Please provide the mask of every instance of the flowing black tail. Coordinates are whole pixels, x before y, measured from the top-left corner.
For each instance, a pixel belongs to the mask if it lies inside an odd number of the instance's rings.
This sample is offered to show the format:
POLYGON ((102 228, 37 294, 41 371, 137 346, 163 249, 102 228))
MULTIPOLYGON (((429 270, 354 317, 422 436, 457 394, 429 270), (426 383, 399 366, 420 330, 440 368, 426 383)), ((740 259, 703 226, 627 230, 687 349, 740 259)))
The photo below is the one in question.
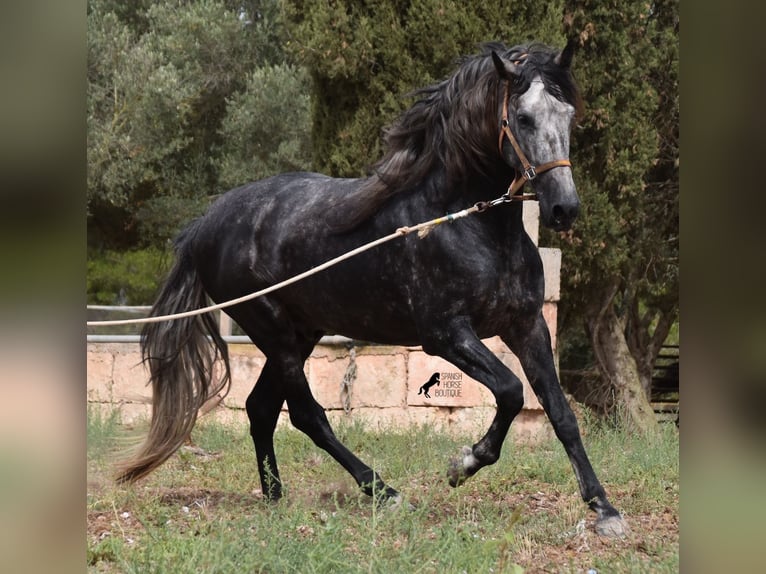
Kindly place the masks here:
MULTIPOLYGON (((141 347, 143 362, 148 364, 152 389, 152 415, 148 436, 130 457, 118 464, 117 482, 133 482, 147 475, 168 459, 187 439, 197 419, 198 410, 209 399, 222 392, 226 395, 230 386, 230 368, 227 346, 220 334, 216 320, 210 313, 186 318, 146 324, 142 332, 141 347), (223 364, 223 373, 216 377, 215 364, 219 356, 223 364)), ((168 315, 207 306, 206 295, 194 266, 189 249, 189 229, 176 240, 176 261, 151 311, 150 316, 168 315)))

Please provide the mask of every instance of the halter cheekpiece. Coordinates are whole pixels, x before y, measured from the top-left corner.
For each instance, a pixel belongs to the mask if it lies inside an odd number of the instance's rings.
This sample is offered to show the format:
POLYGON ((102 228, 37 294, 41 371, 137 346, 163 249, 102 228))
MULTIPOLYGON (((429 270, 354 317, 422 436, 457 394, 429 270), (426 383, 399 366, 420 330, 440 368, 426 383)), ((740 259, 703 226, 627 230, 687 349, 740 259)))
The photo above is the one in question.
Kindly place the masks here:
MULTIPOLYGON (((531 165, 512 132, 508 116, 508 107, 510 95, 510 80, 505 81, 501 126, 498 143, 500 154, 503 155, 503 140, 507 137, 522 165, 521 175, 517 172, 505 195, 506 201, 511 201, 514 195, 521 199, 535 199, 535 194, 526 194, 516 195, 527 182, 532 180, 539 174, 557 167, 571 167, 570 159, 563 159, 555 160, 536 166, 531 165)), ((528 54, 522 54, 512 62, 516 65, 522 65, 528 54)))

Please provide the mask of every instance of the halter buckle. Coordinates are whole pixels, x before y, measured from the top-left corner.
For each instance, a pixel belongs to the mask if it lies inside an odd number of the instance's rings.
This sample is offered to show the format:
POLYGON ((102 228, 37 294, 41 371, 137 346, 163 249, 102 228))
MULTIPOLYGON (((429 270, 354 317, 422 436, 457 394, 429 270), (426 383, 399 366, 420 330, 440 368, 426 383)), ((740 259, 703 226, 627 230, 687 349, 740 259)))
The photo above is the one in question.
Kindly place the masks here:
POLYGON ((535 168, 535 167, 530 165, 529 167, 523 170, 523 177, 528 181, 530 181, 534 179, 537 175, 535 168))

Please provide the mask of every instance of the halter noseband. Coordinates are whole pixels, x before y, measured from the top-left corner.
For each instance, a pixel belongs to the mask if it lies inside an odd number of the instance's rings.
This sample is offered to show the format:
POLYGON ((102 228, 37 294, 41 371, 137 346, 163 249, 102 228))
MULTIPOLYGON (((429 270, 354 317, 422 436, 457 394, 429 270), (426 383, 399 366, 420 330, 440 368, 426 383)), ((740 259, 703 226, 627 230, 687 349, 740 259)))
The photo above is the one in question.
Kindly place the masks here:
POLYGON ((509 201, 515 196, 520 200, 529 199, 535 199, 535 194, 526 194, 516 195, 519 190, 524 186, 527 181, 531 181, 539 174, 557 167, 571 167, 571 162, 567 159, 554 160, 538 166, 532 166, 526 157, 511 130, 508 118, 508 107, 510 91, 509 81, 505 81, 505 85, 501 127, 498 144, 501 156, 503 155, 503 138, 507 137, 515 151, 522 165, 521 178, 517 172, 504 197, 507 197, 509 201))

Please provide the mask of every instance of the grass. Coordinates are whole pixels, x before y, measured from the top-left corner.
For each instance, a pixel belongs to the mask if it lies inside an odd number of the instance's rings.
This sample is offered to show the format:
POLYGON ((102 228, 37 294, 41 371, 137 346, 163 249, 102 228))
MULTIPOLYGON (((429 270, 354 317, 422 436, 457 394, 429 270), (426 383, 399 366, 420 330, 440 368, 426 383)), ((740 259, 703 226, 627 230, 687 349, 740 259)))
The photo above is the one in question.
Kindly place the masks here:
POLYGON ((275 440, 286 497, 276 505, 262 500, 248 429, 202 421, 193 432, 194 449, 183 449, 154 474, 133 487, 117 487, 108 480, 112 448, 123 431, 118 416, 90 413, 88 424, 88 572, 226 573, 255 572, 335 573, 584 572, 678 572, 678 431, 667 425, 658 437, 644 438, 585 423, 585 445, 613 503, 625 514, 632 532, 623 540, 604 540, 593 532, 594 517, 580 499, 574 475, 562 447, 555 439, 531 445, 506 442, 502 458, 455 490, 444 479, 447 458, 479 436, 457 439, 425 427, 374 433, 358 424, 339 425, 336 431, 345 443, 405 496, 415 509, 382 510, 374 508, 341 467, 302 434, 291 429, 278 429, 275 440))

